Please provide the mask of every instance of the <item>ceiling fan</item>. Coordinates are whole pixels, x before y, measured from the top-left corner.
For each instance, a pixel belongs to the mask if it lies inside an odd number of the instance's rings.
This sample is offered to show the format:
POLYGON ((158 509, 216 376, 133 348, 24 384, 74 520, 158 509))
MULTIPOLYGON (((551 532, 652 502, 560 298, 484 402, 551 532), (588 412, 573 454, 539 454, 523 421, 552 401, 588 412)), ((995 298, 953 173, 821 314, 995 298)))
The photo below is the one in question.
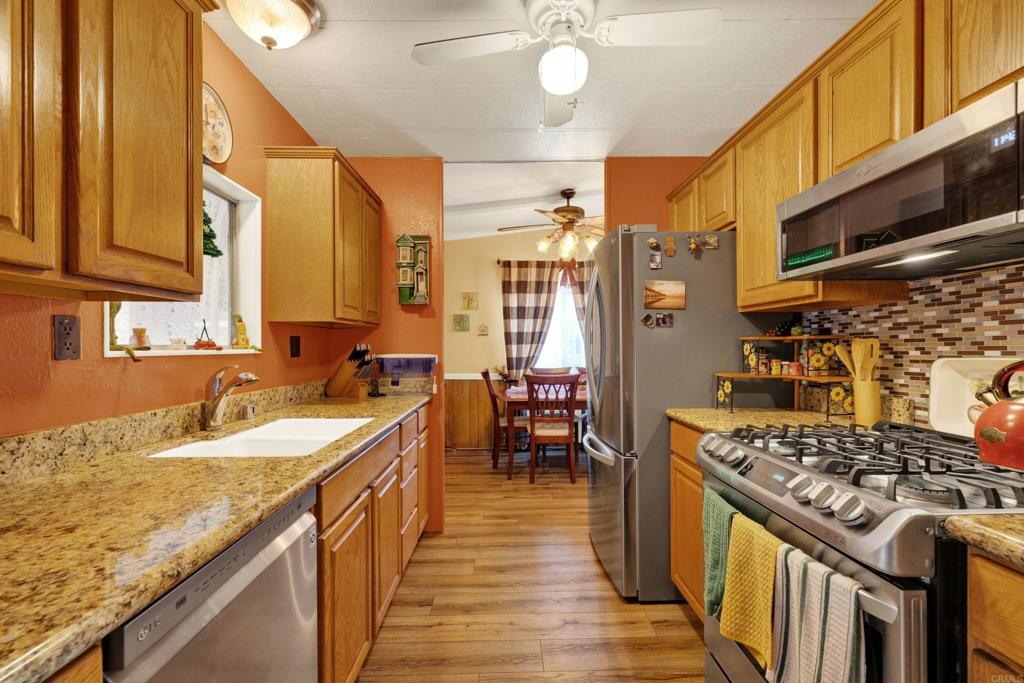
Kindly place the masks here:
POLYGON ((718 8, 652 12, 608 16, 595 21, 596 0, 526 0, 527 15, 533 32, 515 30, 461 37, 415 44, 411 56, 422 65, 429 65, 511 51, 523 50, 545 40, 549 46, 537 65, 540 81, 545 93, 543 127, 557 127, 571 121, 579 100, 569 98, 583 87, 588 74, 588 60, 586 54, 576 46, 579 38, 593 39, 601 47, 636 46, 680 46, 705 44, 716 36, 721 27, 722 13, 718 8))
MULTIPOLYGON (((575 257, 581 241, 590 253, 604 234, 604 216, 587 218, 582 207, 572 205, 571 201, 576 195, 575 189, 567 188, 559 193, 566 201, 566 205, 557 207, 552 210, 534 209, 539 213, 549 218, 558 227, 550 233, 537 242, 537 250, 542 253, 547 252, 553 245, 558 244, 558 255, 565 260, 575 257)), ((500 227, 497 231, 501 232, 548 227, 550 223, 500 227)))

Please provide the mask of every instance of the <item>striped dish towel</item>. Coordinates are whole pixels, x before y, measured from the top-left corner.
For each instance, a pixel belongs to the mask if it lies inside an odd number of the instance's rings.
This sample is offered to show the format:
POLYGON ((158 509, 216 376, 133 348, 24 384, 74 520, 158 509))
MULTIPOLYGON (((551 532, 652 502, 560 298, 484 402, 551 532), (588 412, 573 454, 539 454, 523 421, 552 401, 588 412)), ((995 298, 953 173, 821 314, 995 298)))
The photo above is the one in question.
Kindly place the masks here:
POLYGON ((838 573, 792 546, 784 545, 778 549, 773 622, 774 638, 772 664, 766 673, 767 680, 774 683, 864 683, 866 676, 864 649, 863 617, 858 598, 861 583, 838 573))
POLYGON ((704 588, 704 603, 705 613, 715 616, 719 615, 725 584, 731 522, 733 516, 739 512, 713 489, 708 488, 704 490, 703 505, 703 541, 705 573, 704 588))

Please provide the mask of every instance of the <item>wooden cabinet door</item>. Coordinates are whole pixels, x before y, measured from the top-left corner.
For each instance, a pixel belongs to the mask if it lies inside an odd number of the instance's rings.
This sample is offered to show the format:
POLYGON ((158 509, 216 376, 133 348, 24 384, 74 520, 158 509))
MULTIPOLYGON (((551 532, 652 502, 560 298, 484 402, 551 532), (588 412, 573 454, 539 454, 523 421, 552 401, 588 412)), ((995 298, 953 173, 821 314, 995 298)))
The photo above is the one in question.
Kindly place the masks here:
POLYGON ((0 4, 0 157, 3 161, 0 165, 0 262, 24 267, 52 270, 57 266, 56 245, 60 234, 61 182, 61 41, 60 4, 51 0, 9 0, 0 4))
POLYGON ((355 681, 372 645, 373 635, 373 536, 370 521, 371 491, 365 490, 337 521, 320 535, 318 557, 319 565, 320 679, 322 683, 351 683, 355 681))
POLYGON ((374 546, 374 634, 380 629, 401 578, 402 567, 401 542, 401 503, 399 473, 400 458, 395 458, 391 464, 371 485, 374 546))
POLYGON ((670 509, 671 577, 677 587, 697 614, 703 621, 704 613, 703 591, 704 587, 704 571, 702 517, 703 512, 702 493, 702 474, 699 468, 674 452, 671 457, 670 509))
POLYGON ((67 110, 69 114, 69 174, 67 263, 71 273, 121 282, 184 292, 202 291, 202 242, 201 75, 202 9, 198 0, 83 0, 65 5, 73 15, 64 22, 69 32, 67 110))
POLYGON ((731 147, 726 153, 701 172, 698 183, 700 202, 700 214, 702 218, 702 230, 720 230, 731 226, 735 221, 735 152, 731 147))
POLYGON ((418 440, 417 459, 418 481, 418 533, 422 534, 428 520, 429 496, 429 443, 428 430, 424 429, 420 434, 418 440))
MULTIPOLYGON (((1012 662, 1024 670, 1024 623, 1019 619, 1024 610, 1024 574, 972 550, 968 557, 968 636, 972 649, 980 649, 993 654, 1005 662, 1012 662)), ((971 680, 982 680, 976 678, 972 671, 971 680)))
POLYGON ((796 303, 817 298, 821 284, 811 281, 777 281, 777 225, 776 208, 779 203, 815 184, 815 105, 813 81, 783 100, 754 128, 736 144, 737 210, 737 295, 740 308, 792 302, 796 303))
POLYGON ((945 11, 944 22, 937 22, 938 29, 945 34, 935 40, 941 44, 944 38, 948 69, 948 113, 958 110, 989 93, 1024 76, 1024 4, 1019 0, 947 0, 947 2, 927 2, 925 12, 945 11))
POLYGON ((992 683, 1000 681, 1008 682, 1021 680, 1024 675, 1024 668, 1011 668, 983 650, 975 649, 970 653, 969 670, 969 683, 992 683))
POLYGON ((336 181, 336 209, 334 242, 335 240, 335 317, 342 320, 358 321, 362 319, 363 311, 363 244, 362 189, 356 179, 351 176, 345 168, 335 163, 336 181))
POLYGON ((898 0, 859 30, 859 34, 843 49, 832 57, 819 74, 819 110, 818 114, 819 180, 824 180, 914 132, 918 116, 918 4, 916 0, 898 0))
POLYGON ((673 198, 670 216, 670 229, 674 231, 694 231, 700 229, 700 219, 698 214, 699 198, 697 190, 698 180, 695 180, 677 193, 673 198))
POLYGON ((379 323, 381 308, 381 228, 381 207, 374 199, 364 192, 363 201, 362 219, 364 283, 363 320, 369 323, 379 323))

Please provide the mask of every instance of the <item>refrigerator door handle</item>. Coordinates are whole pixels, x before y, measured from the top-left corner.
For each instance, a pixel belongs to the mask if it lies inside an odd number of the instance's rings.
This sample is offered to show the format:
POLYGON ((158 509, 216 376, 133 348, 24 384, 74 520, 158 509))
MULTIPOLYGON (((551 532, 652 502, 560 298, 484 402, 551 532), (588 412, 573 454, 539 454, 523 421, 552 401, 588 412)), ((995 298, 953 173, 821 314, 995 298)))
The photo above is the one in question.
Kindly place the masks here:
POLYGON ((610 467, 615 467, 615 454, 611 452, 602 444, 589 432, 584 436, 583 444, 588 456, 610 467))

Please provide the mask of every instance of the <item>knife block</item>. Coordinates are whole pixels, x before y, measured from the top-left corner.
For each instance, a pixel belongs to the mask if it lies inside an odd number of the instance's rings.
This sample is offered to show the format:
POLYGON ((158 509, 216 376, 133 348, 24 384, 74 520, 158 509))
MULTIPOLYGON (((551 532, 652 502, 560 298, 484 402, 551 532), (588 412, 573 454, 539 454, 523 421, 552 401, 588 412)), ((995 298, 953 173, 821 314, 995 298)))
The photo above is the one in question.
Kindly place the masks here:
POLYGON ((872 426, 881 419, 880 381, 853 381, 854 417, 856 423, 865 426, 872 426))

